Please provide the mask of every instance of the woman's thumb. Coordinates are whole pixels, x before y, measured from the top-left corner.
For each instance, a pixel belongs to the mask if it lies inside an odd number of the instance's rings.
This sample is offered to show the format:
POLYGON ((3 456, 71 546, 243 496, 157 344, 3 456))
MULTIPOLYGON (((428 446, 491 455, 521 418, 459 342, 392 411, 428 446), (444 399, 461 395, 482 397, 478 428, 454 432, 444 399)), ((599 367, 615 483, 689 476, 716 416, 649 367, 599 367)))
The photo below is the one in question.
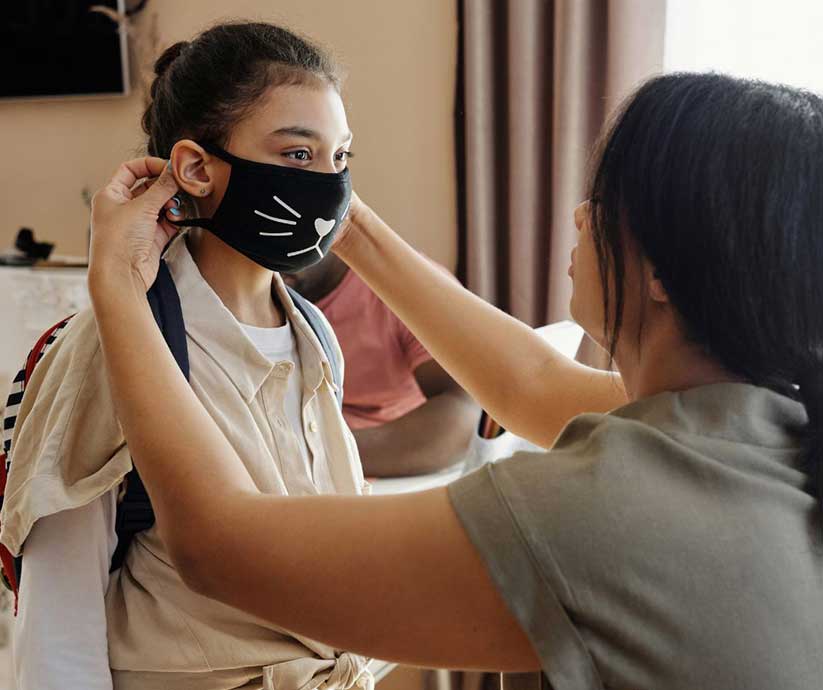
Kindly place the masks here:
POLYGON ((158 214, 165 203, 179 190, 173 174, 170 168, 166 165, 160 175, 154 182, 150 188, 143 194, 142 199, 149 207, 152 213, 158 214))

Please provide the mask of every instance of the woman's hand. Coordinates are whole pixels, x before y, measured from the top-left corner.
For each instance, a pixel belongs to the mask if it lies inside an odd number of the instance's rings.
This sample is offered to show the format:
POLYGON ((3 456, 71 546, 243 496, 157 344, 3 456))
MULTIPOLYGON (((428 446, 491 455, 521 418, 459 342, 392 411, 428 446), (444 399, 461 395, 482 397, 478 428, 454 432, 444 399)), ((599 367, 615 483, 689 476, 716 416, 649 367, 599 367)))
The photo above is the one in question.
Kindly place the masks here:
POLYGON ((358 231, 358 225, 362 224, 366 215, 373 213, 369 207, 364 203, 354 191, 352 192, 350 203, 340 231, 338 233, 332 246, 332 250, 340 256, 356 235, 358 231))
POLYGON ((153 156, 127 161, 120 166, 109 183, 95 194, 92 201, 89 282, 91 288, 98 286, 107 287, 106 282, 122 282, 125 276, 134 278, 138 286, 146 292, 156 277, 162 250, 178 229, 169 223, 161 212, 175 204, 170 198, 179 190, 165 160, 153 156))

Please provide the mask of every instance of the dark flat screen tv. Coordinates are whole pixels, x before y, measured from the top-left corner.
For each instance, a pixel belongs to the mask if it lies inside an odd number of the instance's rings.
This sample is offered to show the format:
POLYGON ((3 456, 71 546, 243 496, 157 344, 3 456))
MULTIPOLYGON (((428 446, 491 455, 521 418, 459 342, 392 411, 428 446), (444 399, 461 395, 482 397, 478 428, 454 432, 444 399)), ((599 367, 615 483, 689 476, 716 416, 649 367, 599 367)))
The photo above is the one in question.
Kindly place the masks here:
POLYGON ((112 18, 91 8, 103 6, 123 15, 123 0, 10 0, 0 4, 0 98, 22 99, 52 97, 79 97, 127 95, 129 88, 126 31, 112 18))

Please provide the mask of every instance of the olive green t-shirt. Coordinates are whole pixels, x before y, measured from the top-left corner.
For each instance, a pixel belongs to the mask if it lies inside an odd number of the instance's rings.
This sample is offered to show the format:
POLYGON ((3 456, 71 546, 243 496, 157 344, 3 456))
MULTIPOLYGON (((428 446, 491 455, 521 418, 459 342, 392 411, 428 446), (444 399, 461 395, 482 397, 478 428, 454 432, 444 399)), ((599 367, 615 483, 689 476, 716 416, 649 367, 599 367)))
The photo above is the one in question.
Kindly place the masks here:
POLYGON ((572 421, 549 452, 522 453, 469 475, 449 487, 452 503, 498 588, 535 647, 546 679, 554 690, 590 690, 608 688, 635 690, 818 690, 823 688, 823 521, 800 467, 800 434, 807 420, 803 405, 771 391, 745 384, 723 383, 645 398, 606 415, 586 414, 572 421))

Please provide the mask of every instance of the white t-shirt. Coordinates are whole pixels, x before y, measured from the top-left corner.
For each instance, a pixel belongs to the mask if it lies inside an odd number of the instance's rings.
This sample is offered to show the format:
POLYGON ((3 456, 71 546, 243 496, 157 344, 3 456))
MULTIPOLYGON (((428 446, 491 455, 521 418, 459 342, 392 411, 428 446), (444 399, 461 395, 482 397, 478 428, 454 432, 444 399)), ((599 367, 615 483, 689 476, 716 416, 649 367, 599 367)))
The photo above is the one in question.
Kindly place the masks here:
MULTIPOLYGON (((115 527, 117 487, 86 506, 42 518, 34 525, 27 540, 20 592, 20 608, 13 632, 13 667, 16 690, 43 690, 57 687, 90 690, 112 690, 112 681, 109 665, 106 633, 107 627, 104 599, 109 580, 109 567, 117 542, 115 527), (54 615, 65 607, 71 601, 72 617, 54 615)), ((261 353, 274 363, 292 363, 284 405, 284 412, 297 438, 308 476, 313 478, 311 458, 305 439, 302 422, 303 377, 297 344, 289 321, 280 328, 259 328, 242 324, 243 329, 261 353)))
POLYGON ((112 679, 109 666, 105 596, 109 581, 109 567, 117 542, 115 527, 117 488, 85 506, 44 517, 36 522, 27 538, 20 585, 19 611, 13 627, 12 646, 14 690, 45 690, 55 688, 82 688, 86 690, 112 690, 112 679), (69 603, 71 607, 71 616, 60 615, 69 603))

